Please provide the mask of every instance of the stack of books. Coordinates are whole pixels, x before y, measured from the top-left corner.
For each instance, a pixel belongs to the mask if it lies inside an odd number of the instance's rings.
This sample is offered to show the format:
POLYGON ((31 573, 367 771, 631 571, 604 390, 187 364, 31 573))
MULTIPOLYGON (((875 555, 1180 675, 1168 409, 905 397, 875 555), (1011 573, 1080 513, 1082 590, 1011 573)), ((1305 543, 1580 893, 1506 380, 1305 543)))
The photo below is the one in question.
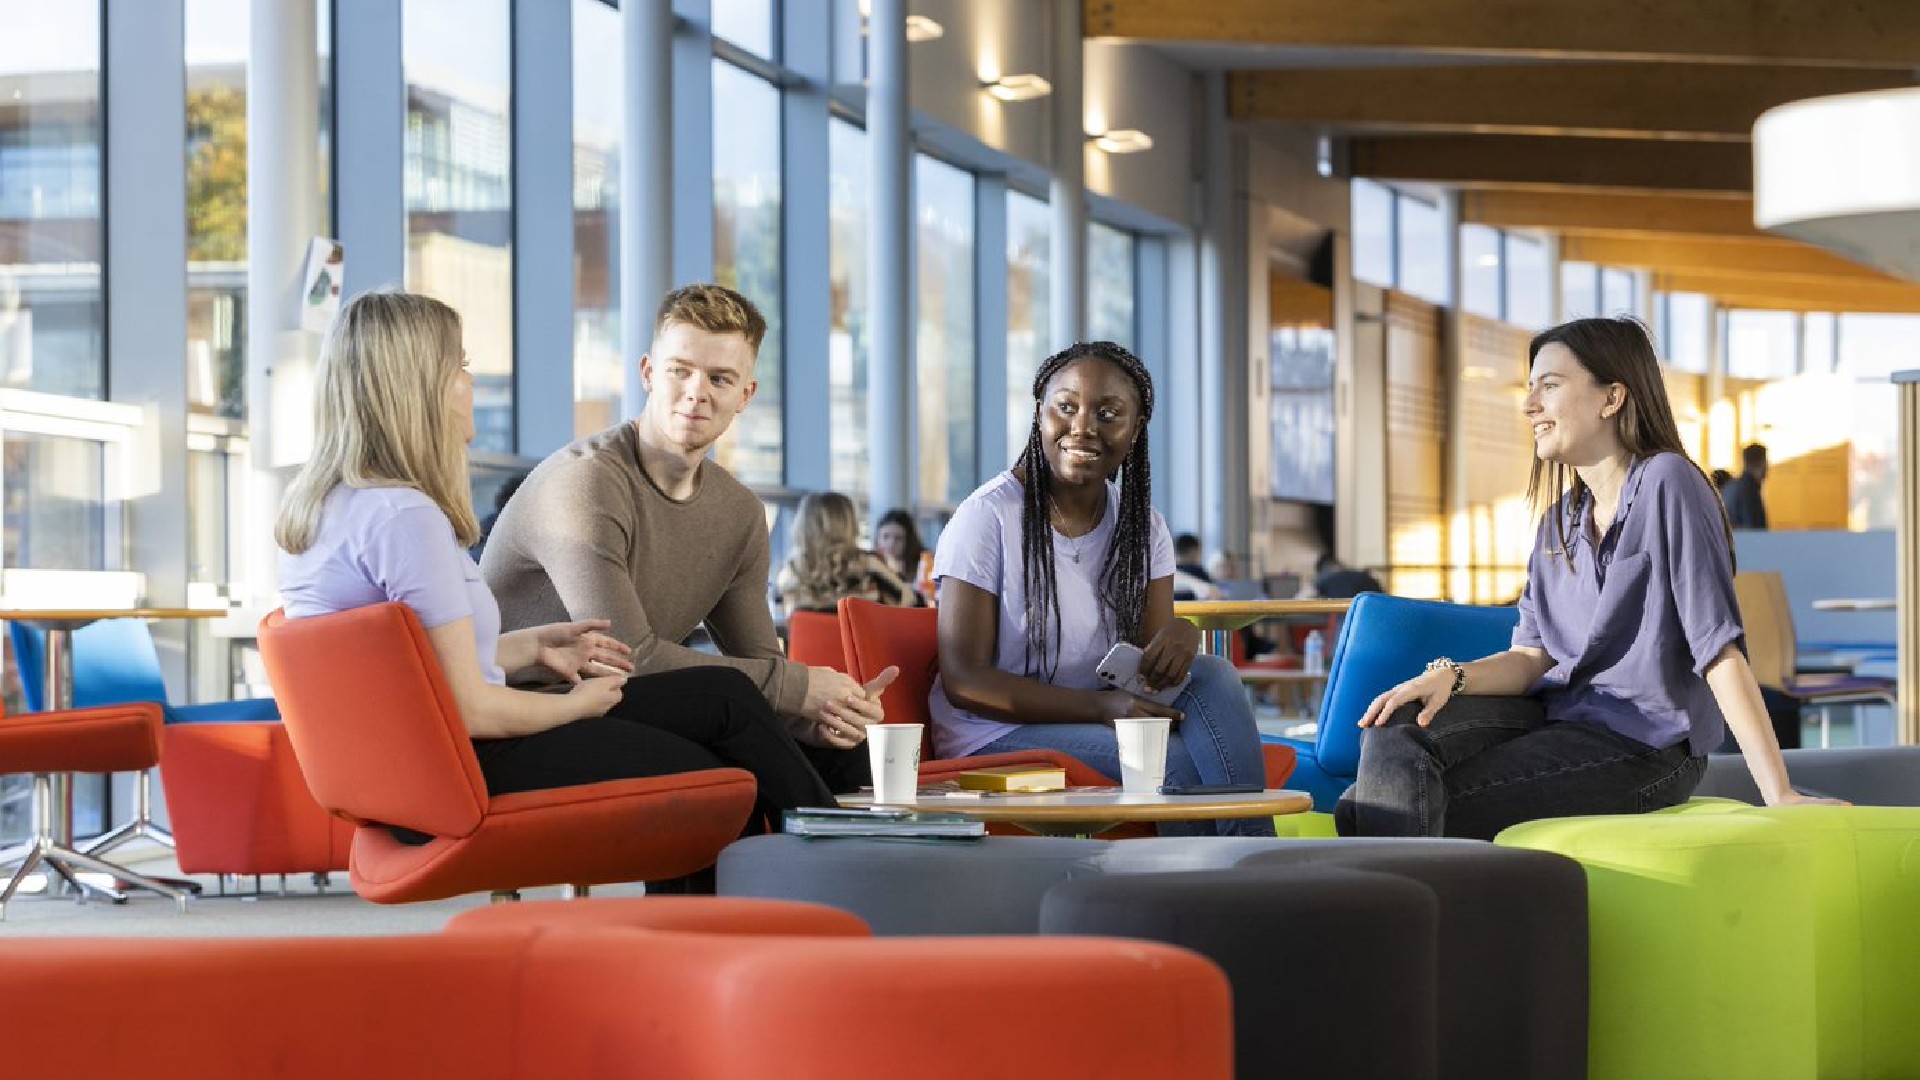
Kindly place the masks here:
POLYGON ((958 774, 959 785, 962 789, 989 792, 1043 792, 1064 790, 1067 786, 1065 770, 1061 767, 1037 765, 1009 765, 968 770, 958 774))
POLYGON ((986 835, 985 822, 959 814, 914 812, 896 809, 801 808, 785 812, 783 826, 786 833, 812 838, 849 837, 927 841, 973 841, 986 835))

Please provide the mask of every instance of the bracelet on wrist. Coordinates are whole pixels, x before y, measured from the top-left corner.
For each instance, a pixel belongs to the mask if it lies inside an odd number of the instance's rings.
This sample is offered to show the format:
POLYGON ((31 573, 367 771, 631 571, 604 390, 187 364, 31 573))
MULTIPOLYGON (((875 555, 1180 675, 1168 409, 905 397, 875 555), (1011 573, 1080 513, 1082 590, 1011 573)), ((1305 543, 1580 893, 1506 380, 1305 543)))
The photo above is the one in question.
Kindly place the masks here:
POLYGON ((1464 666, 1447 657, 1439 657, 1430 662, 1426 667, 1426 672, 1432 672, 1438 670, 1444 670, 1451 673, 1452 681, 1450 693, 1457 695, 1463 691, 1467 680, 1467 674, 1464 666))

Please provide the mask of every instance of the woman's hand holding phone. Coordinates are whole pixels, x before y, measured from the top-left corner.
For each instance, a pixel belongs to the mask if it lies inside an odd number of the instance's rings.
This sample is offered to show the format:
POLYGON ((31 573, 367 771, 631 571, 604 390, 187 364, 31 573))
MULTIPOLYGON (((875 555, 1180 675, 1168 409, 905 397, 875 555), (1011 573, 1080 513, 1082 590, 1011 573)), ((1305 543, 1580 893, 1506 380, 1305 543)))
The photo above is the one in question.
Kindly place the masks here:
POLYGON ((1102 722, 1110 725, 1114 719, 1133 717, 1165 717, 1173 721, 1172 726, 1177 729, 1184 717, 1182 711, 1134 695, 1122 690, 1092 691, 1098 701, 1102 722))
POLYGON ((1140 675, 1149 692, 1157 692, 1164 688, 1181 684, 1187 677, 1198 649, 1200 634, 1197 626, 1183 619, 1175 619, 1156 634, 1143 650, 1139 670, 1140 675))

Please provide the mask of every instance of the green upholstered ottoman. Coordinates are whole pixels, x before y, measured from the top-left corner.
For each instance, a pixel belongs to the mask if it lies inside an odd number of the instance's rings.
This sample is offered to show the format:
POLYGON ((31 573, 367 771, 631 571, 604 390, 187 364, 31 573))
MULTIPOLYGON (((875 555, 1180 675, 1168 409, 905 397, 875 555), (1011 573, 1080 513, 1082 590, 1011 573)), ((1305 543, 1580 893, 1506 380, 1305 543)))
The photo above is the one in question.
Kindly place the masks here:
POLYGON ((1295 814, 1278 815, 1273 818, 1276 836, 1286 838, 1311 839, 1325 839, 1337 837, 1333 814, 1309 811, 1295 814))
POLYGON ((1815 840, 1815 930, 1819 1076, 1824 1080, 1902 1080, 1920 1075, 1920 927, 1920 808, 1798 806, 1748 809, 1747 814, 1803 831, 1815 840))
POLYGON ((1815 961, 1814 933, 1816 844, 1808 830, 1746 812, 1697 812, 1546 819, 1502 831, 1496 843, 1562 853, 1583 863, 1589 886, 1590 996, 1589 1063, 1592 1080, 1697 1080, 1704 1077, 1739 1077, 1743 1080, 1811 1080, 1816 1076, 1815 961))

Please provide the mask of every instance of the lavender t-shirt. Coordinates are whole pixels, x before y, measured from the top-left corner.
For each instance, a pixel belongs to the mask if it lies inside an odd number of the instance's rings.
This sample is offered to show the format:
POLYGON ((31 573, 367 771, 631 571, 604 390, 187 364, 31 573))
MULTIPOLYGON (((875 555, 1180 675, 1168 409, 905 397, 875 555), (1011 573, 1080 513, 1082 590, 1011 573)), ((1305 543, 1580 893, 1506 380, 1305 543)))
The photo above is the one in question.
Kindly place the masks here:
POLYGON ((504 686, 504 674, 496 659, 500 622, 499 608, 468 552, 458 544, 447 516, 428 496, 410 487, 355 488, 340 484, 325 497, 317 536, 306 552, 279 555, 282 603, 289 618, 317 616, 387 601, 407 603, 428 629, 471 617, 481 671, 487 682, 504 686))
POLYGON ((1707 754, 1722 742, 1725 722, 1703 673, 1727 645, 1745 642, 1732 581, 1732 562, 1719 502, 1708 480, 1684 456, 1664 452, 1631 465, 1614 521, 1596 548, 1589 535, 1590 498, 1582 498, 1569 508, 1558 502, 1539 524, 1513 646, 1543 648, 1555 664, 1534 686, 1552 722, 1593 722, 1658 749, 1688 739, 1693 755, 1707 754), (1562 554, 1558 519, 1568 514, 1569 555, 1562 554))
MULTIPOLYGON (((938 539, 933 572, 943 593, 950 578, 962 581, 998 596, 998 621, 995 666, 1001 669, 1074 689, 1105 689, 1095 673, 1099 662, 1118 639, 1113 611, 1101 601, 1101 570, 1115 532, 1119 501, 1118 487, 1109 482, 1106 511, 1094 531, 1073 539, 1053 531, 1056 590, 1060 611, 1059 637, 1049 659, 1058 663, 1051 675, 1028 668, 1026 608, 1021 541, 1024 486, 1008 471, 985 483, 962 503, 938 539)), ((1016 725, 984 718, 953 706, 937 677, 929 696, 935 753, 941 758, 964 757, 1010 732, 1016 725)), ((1148 580, 1171 577, 1175 568, 1170 533, 1161 514, 1153 511, 1148 580)))

